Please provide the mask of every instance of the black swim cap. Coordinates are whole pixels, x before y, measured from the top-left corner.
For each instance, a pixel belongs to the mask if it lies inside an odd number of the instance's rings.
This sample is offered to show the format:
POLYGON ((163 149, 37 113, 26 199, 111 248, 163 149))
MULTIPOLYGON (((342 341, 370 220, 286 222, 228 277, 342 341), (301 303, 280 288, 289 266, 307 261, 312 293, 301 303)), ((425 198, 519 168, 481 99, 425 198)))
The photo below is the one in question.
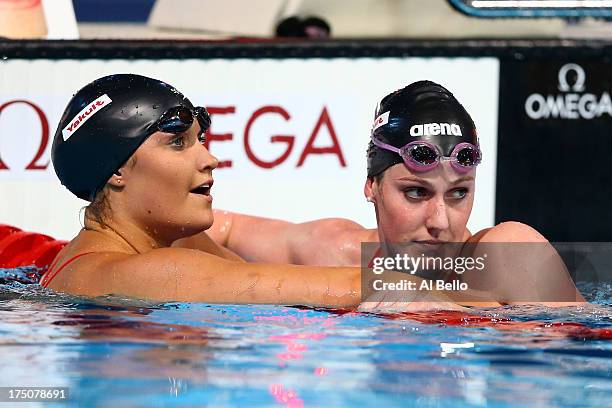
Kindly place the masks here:
MULTIPOLYGON (((476 129, 473 121, 465 109, 457 100, 452 93, 442 86, 430 81, 417 81, 384 97, 377 107, 372 132, 373 137, 387 144, 400 148, 413 141, 424 140, 439 147, 444 156, 450 156, 455 146, 460 143, 465 142, 478 145, 476 129)), ((399 154, 377 147, 370 141, 367 153, 367 177, 374 177, 395 164, 403 163, 403 159, 399 154)))
POLYGON ((151 128, 168 109, 179 106, 193 109, 191 102, 173 87, 159 80, 133 74, 118 74, 100 78, 83 87, 69 102, 64 112, 54 137, 52 149, 52 159, 55 171, 63 185, 79 198, 92 201, 115 171, 120 168, 149 136, 157 130, 151 128))

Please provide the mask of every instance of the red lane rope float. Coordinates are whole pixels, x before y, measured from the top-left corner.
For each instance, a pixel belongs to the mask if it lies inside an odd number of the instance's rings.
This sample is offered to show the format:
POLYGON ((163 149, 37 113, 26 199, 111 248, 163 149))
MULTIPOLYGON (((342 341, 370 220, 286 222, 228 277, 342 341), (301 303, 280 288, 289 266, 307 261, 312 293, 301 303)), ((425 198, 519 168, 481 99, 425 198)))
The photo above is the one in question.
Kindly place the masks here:
POLYGON ((562 337, 571 338, 577 340, 612 340, 612 329, 602 328, 590 328, 580 323, 570 322, 517 321, 504 317, 492 317, 470 314, 458 311, 439 311, 437 312, 413 312, 397 313, 385 315, 385 317, 392 319, 405 319, 412 320, 427 324, 436 324, 452 326, 479 327, 492 327, 500 331, 519 332, 538 333, 545 337, 562 337))
POLYGON ((16 232, 22 231, 19 228, 12 226, 4 224, 0 224, 0 241, 1 241, 6 237, 16 232))
MULTIPOLYGON (((330 308, 295 306, 300 309, 324 311, 340 315, 372 315, 391 320, 408 320, 426 324, 444 326, 461 326, 469 328, 491 328, 511 334, 517 334, 518 339, 521 334, 538 335, 537 340, 544 340, 558 338, 567 338, 579 341, 594 340, 612 340, 612 328, 591 328, 583 324, 574 322, 549 322, 533 320, 529 321, 520 321, 505 317, 493 317, 458 311, 434 311, 387 313, 357 312, 353 309, 339 308, 330 308)), ((534 340, 531 336, 528 340, 534 340)))
POLYGON ((67 241, 53 240, 46 242, 33 250, 29 252, 24 252, 21 256, 17 256, 12 260, 13 264, 9 264, 8 268, 14 267, 34 265, 39 268, 47 268, 59 252, 67 243, 67 241))
POLYGON ((0 224, 0 268, 13 268, 33 265, 39 268, 47 268, 57 254, 68 242, 56 240, 49 236, 42 234, 23 231, 16 227, 4 224, 0 224))

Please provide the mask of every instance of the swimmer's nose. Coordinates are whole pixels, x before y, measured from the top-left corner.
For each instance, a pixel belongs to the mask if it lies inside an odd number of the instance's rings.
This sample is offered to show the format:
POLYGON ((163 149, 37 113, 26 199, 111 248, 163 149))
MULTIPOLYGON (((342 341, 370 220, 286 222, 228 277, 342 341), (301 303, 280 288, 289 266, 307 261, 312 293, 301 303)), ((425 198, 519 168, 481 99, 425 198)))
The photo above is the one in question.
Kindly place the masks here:
POLYGON ((441 232, 449 228, 449 221, 447 207, 443 197, 435 197, 430 200, 428 204, 426 223, 425 224, 430 234, 434 237, 438 237, 441 232))
POLYGON ((219 163, 218 159, 210 153, 206 147, 202 146, 201 152, 199 156, 199 167, 198 165, 200 171, 211 170, 215 169, 219 163))

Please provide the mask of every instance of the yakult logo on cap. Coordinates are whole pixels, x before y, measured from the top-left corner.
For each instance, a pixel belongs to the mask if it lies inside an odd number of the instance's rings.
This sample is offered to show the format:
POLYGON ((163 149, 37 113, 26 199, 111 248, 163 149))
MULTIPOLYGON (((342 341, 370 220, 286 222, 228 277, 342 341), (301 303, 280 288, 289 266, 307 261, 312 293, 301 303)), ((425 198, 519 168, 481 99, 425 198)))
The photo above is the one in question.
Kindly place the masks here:
POLYGON ((83 109, 71 120, 69 125, 65 127, 62 131, 64 141, 67 141, 82 125, 84 123, 95 114, 103 107, 110 104, 112 101, 108 95, 105 94, 89 104, 83 109))
POLYGON ((411 126, 410 131, 410 135, 414 137, 425 136, 445 135, 462 136, 461 128, 457 124, 441 123, 429 123, 425 124, 420 124, 411 126))
POLYGON ((381 126, 387 124, 389 120, 389 116, 390 112, 388 111, 378 116, 373 123, 372 132, 381 126))

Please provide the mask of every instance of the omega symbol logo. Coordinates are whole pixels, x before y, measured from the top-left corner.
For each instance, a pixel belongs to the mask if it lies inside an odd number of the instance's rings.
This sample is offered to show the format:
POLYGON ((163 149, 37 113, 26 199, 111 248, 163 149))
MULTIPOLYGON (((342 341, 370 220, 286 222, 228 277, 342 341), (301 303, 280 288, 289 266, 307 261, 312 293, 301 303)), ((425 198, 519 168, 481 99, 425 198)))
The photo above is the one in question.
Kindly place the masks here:
POLYGON ((567 92, 571 91, 576 92, 581 92, 585 89, 584 85, 586 76, 584 69, 580 65, 573 63, 569 63, 562 66, 558 74, 558 89, 563 92, 567 92), (576 76, 575 83, 571 86, 569 85, 568 80, 568 73, 571 71, 575 72, 576 76))
MULTIPOLYGON (((35 104, 27 100, 10 100, 0 105, 0 117, 5 108, 15 104, 25 104, 34 110, 40 120, 41 128, 41 137, 38 149, 30 163, 26 166, 25 170, 46 170, 50 162, 41 162, 42 157, 46 150, 49 142, 49 124, 46 116, 43 110, 35 104)), ((8 166, 3 161, 0 156, 0 170, 10 170, 8 166)))

